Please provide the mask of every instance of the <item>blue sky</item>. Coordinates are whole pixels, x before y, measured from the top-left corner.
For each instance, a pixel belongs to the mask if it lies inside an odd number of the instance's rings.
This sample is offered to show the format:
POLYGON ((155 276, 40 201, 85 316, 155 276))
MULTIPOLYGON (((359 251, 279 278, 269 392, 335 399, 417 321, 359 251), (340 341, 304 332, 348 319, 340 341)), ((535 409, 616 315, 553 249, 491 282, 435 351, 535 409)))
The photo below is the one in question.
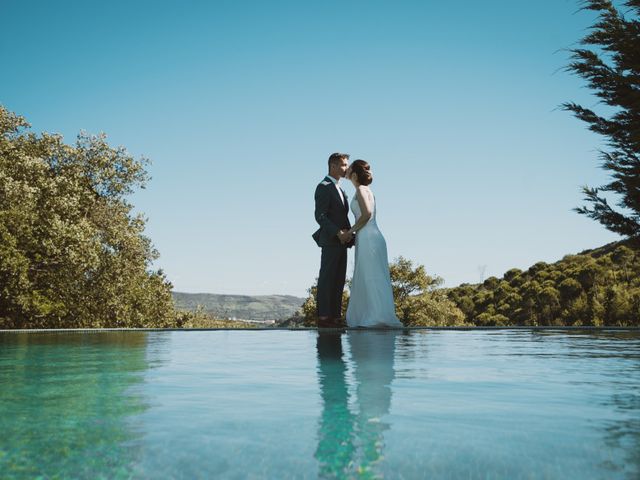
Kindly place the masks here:
MULTIPOLYGON (((148 218, 147 231, 161 255, 155 266, 163 268, 177 291, 249 294, 290 294, 304 296, 318 273, 320 252, 310 236, 315 229, 313 191, 325 174, 327 155, 338 150, 366 160, 372 165, 379 224, 387 240, 390 260, 402 254, 445 280, 445 287, 479 280, 482 265, 486 276, 500 276, 511 267, 527 268, 537 261, 555 262, 563 256, 617 240, 618 236, 570 209, 582 203, 580 185, 598 186, 607 180, 596 154, 603 141, 558 105, 571 100, 593 108, 598 103, 580 79, 562 71, 569 58, 565 49, 576 45, 594 19, 591 13, 578 12, 578 1, 546 0, 535 2, 336 1, 66 2, 0 0, 0 48, 3 70, 0 80, 0 103, 29 119, 35 131, 59 132, 71 144, 80 130, 107 133, 111 145, 124 145, 133 155, 151 158, 149 186, 130 199, 148 218)), ((348 195, 353 196, 351 184, 344 184, 348 195)))

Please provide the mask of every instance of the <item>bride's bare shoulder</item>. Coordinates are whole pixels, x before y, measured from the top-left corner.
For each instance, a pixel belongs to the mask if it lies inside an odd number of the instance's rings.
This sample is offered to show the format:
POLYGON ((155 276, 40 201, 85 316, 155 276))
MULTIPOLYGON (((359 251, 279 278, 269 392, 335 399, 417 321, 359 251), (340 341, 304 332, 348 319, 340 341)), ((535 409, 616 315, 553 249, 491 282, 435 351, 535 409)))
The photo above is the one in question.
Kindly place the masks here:
POLYGON ((368 199, 372 198, 373 194, 371 190, 368 186, 363 185, 359 185, 357 188, 357 192, 363 197, 368 199))

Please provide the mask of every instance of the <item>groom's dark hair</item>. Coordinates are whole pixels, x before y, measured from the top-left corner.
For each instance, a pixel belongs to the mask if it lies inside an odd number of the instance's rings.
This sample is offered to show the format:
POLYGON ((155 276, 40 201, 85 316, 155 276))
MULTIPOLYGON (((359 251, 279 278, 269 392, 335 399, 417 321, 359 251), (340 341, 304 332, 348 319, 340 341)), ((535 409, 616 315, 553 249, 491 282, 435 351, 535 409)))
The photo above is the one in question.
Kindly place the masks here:
POLYGON ((331 166, 331 164, 336 164, 341 163, 343 159, 347 159, 348 160, 350 156, 349 154, 341 153, 334 153, 329 156, 328 163, 329 169, 331 166))

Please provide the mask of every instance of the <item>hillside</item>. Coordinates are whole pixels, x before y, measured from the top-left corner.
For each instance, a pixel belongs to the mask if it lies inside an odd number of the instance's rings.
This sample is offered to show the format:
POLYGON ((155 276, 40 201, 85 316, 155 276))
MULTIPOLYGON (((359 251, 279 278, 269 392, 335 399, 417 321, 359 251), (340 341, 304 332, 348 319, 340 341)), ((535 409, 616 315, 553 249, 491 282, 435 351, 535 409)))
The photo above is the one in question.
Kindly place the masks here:
POLYGON ((515 268, 508 271, 501 278, 490 277, 480 284, 463 284, 454 288, 445 289, 447 295, 463 312, 467 320, 479 326, 490 325, 545 325, 640 326, 640 250, 637 243, 627 240, 611 243, 601 247, 566 256, 554 263, 538 262, 525 271, 515 268))
POLYGON ((305 299, 287 295, 254 296, 242 295, 231 295, 204 293, 194 293, 172 292, 177 310, 195 310, 198 305, 202 305, 204 311, 213 315, 218 318, 233 318, 249 320, 277 320, 291 317, 301 306, 305 299))

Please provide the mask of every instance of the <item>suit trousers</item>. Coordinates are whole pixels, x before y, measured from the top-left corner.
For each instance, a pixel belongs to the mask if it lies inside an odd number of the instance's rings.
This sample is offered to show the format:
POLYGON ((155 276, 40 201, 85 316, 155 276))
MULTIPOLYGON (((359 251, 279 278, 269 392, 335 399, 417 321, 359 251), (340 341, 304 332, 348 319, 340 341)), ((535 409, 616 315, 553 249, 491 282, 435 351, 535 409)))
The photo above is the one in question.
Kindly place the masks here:
POLYGON ((328 246, 322 248, 320 272, 319 273, 317 289, 317 309, 319 317, 326 317, 337 318, 341 317, 342 305, 342 297, 344 289, 347 266, 347 247, 342 245, 328 246))

